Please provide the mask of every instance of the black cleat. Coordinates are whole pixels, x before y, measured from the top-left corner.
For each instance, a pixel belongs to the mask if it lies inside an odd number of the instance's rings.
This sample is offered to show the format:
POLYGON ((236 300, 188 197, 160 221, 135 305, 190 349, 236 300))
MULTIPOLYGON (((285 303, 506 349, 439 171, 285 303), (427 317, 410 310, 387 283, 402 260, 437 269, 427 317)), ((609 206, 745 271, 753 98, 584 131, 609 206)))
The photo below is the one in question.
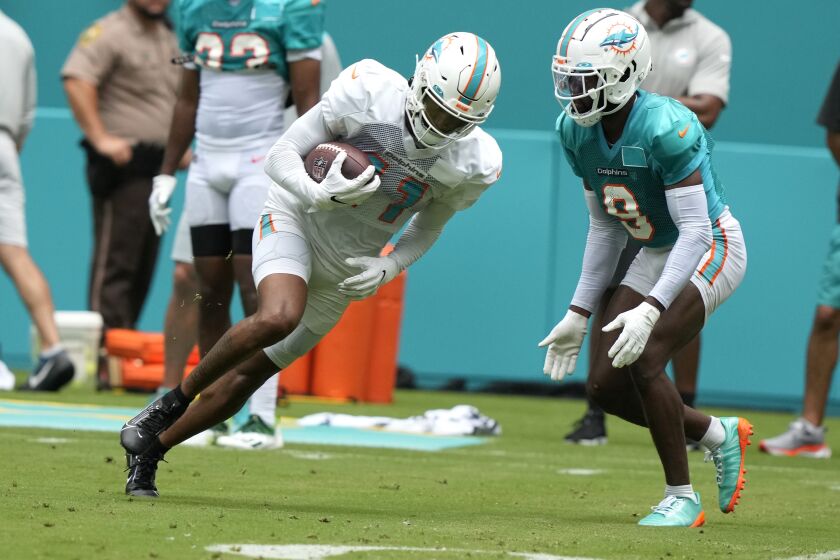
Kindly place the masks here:
POLYGON ((586 414, 574 424, 574 430, 567 434, 564 438, 566 442, 577 444, 590 446, 603 445, 607 443, 607 436, 605 424, 605 418, 603 413, 587 410, 586 414))
POLYGON ((156 437, 169 427, 186 411, 188 404, 179 402, 175 396, 173 390, 150 404, 122 427, 120 438, 122 447, 130 454, 135 455, 143 454, 154 441, 156 437))
POLYGON ((48 358, 41 358, 28 379, 20 388, 20 390, 27 391, 47 391, 54 392, 59 390, 73 379, 75 372, 75 368, 66 351, 63 350, 48 358))
POLYGON ((155 478, 159 461, 163 460, 163 454, 149 455, 133 455, 126 452, 127 467, 128 475, 125 488, 125 493, 132 496, 149 497, 155 498, 159 496, 155 483, 155 478))

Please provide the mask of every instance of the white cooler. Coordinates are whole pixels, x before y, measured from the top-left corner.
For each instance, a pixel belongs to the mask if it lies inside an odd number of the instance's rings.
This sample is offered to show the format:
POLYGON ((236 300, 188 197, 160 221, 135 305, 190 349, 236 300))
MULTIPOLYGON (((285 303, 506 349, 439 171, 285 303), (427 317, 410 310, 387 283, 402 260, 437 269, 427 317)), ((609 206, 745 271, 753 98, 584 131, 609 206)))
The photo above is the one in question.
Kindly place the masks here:
MULTIPOLYGON (((98 312, 84 311, 56 311, 55 316, 60 342, 66 349, 75 369, 74 383, 81 383, 95 375, 99 351, 99 347, 103 325, 102 317, 98 312)), ((40 341, 36 330, 33 324, 30 329, 33 358, 37 361, 37 356, 40 351, 40 341)))

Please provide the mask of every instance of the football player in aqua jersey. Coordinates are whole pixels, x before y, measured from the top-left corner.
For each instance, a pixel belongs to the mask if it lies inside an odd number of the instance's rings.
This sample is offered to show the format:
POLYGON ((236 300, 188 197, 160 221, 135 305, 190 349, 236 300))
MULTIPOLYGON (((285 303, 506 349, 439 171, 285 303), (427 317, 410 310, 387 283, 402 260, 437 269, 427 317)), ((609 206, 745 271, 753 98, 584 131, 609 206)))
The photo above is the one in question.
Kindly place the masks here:
MULTIPOLYGON (((151 218, 159 235, 169 226, 169 201, 176 184, 174 170, 195 136, 197 140, 196 155, 188 174, 185 210, 190 229, 195 270, 199 288, 198 345, 203 356, 230 326, 229 308, 235 283, 238 287, 246 316, 256 312, 256 291, 251 274, 251 235, 267 196, 268 182, 263 170, 265 154, 284 130, 285 102, 290 90, 300 115, 316 104, 319 98, 320 59, 323 36, 324 4, 307 0, 180 0, 177 6, 177 28, 181 48, 187 61, 160 174, 154 178, 153 192, 149 201, 151 218)), ((248 416, 232 435, 219 438, 218 443, 245 449, 271 448, 280 445, 275 433, 277 378, 273 377, 253 395, 248 416)))
POLYGON ((685 406, 664 368, 675 352, 699 333, 708 317, 740 285, 748 261, 740 226, 726 204, 723 187, 710 162, 713 141, 693 112, 674 100, 638 89, 651 67, 650 45, 644 27, 630 15, 613 9, 595 9, 579 15, 563 30, 552 65, 556 97, 564 110, 555 125, 572 171, 582 179, 584 196, 591 217, 579 282, 565 316, 539 345, 548 348, 543 372, 558 381, 573 372, 589 320, 612 276, 629 235, 643 245, 606 309, 607 323, 596 351, 586 388, 591 398, 609 413, 649 429, 665 471, 665 497, 639 525, 697 527, 706 520, 699 498, 690 483, 685 441, 687 435, 707 447, 716 466, 720 508, 724 513, 734 510, 744 484, 743 459, 752 429, 744 418, 714 418, 685 406))
POLYGON ((374 60, 361 60, 342 72, 318 104, 292 124, 268 154, 265 169, 273 181, 254 239, 254 275, 259 297, 258 312, 230 328, 181 385, 154 402, 123 427, 120 440, 130 459, 127 494, 157 496, 154 474, 166 450, 229 416, 269 377, 308 351, 334 326, 351 300, 367 298, 422 256, 432 246, 453 214, 471 206, 501 175, 502 155, 496 141, 479 127, 491 114, 500 88, 501 71, 493 49, 485 40, 470 33, 452 33, 435 42, 418 61, 411 82, 374 60), (317 145, 334 140, 348 143, 366 153, 372 164, 355 179, 345 179, 340 170, 346 153, 338 154, 320 184, 309 177, 302 160, 317 145), (380 258, 382 247, 405 226, 394 251, 380 258), (186 408, 200 391, 201 398, 186 408))

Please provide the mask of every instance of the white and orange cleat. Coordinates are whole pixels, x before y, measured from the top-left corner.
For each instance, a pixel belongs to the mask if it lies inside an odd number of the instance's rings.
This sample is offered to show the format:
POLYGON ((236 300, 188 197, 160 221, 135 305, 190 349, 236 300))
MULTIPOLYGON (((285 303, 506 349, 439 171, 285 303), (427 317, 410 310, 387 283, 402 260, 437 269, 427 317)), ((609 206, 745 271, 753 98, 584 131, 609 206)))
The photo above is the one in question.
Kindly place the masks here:
POLYGON ((831 450, 825 443, 825 436, 826 428, 814 425, 802 417, 791 423, 787 431, 775 437, 760 441, 759 449, 763 452, 777 456, 798 456, 812 458, 830 458, 832 454, 831 450))

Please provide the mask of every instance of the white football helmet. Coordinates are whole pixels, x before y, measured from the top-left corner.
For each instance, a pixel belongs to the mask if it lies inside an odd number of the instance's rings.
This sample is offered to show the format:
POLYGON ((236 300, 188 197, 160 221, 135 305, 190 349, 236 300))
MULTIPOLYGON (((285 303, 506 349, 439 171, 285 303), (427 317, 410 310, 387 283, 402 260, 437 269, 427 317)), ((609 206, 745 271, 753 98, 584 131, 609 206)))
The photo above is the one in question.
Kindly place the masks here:
POLYGON ((475 126, 485 121, 491 113, 500 88, 501 78, 500 67, 493 48, 483 39, 471 33, 458 32, 449 34, 436 41, 417 62, 406 101, 406 113, 410 129, 418 143, 427 147, 440 148, 470 133, 475 126))
POLYGON ((600 121, 603 116, 617 111, 631 99, 651 69, 651 47, 646 31, 639 21, 627 13, 614 9, 600 8, 585 12, 576 17, 565 29, 558 43, 552 66, 556 97, 566 113, 580 125, 588 127, 600 121))

